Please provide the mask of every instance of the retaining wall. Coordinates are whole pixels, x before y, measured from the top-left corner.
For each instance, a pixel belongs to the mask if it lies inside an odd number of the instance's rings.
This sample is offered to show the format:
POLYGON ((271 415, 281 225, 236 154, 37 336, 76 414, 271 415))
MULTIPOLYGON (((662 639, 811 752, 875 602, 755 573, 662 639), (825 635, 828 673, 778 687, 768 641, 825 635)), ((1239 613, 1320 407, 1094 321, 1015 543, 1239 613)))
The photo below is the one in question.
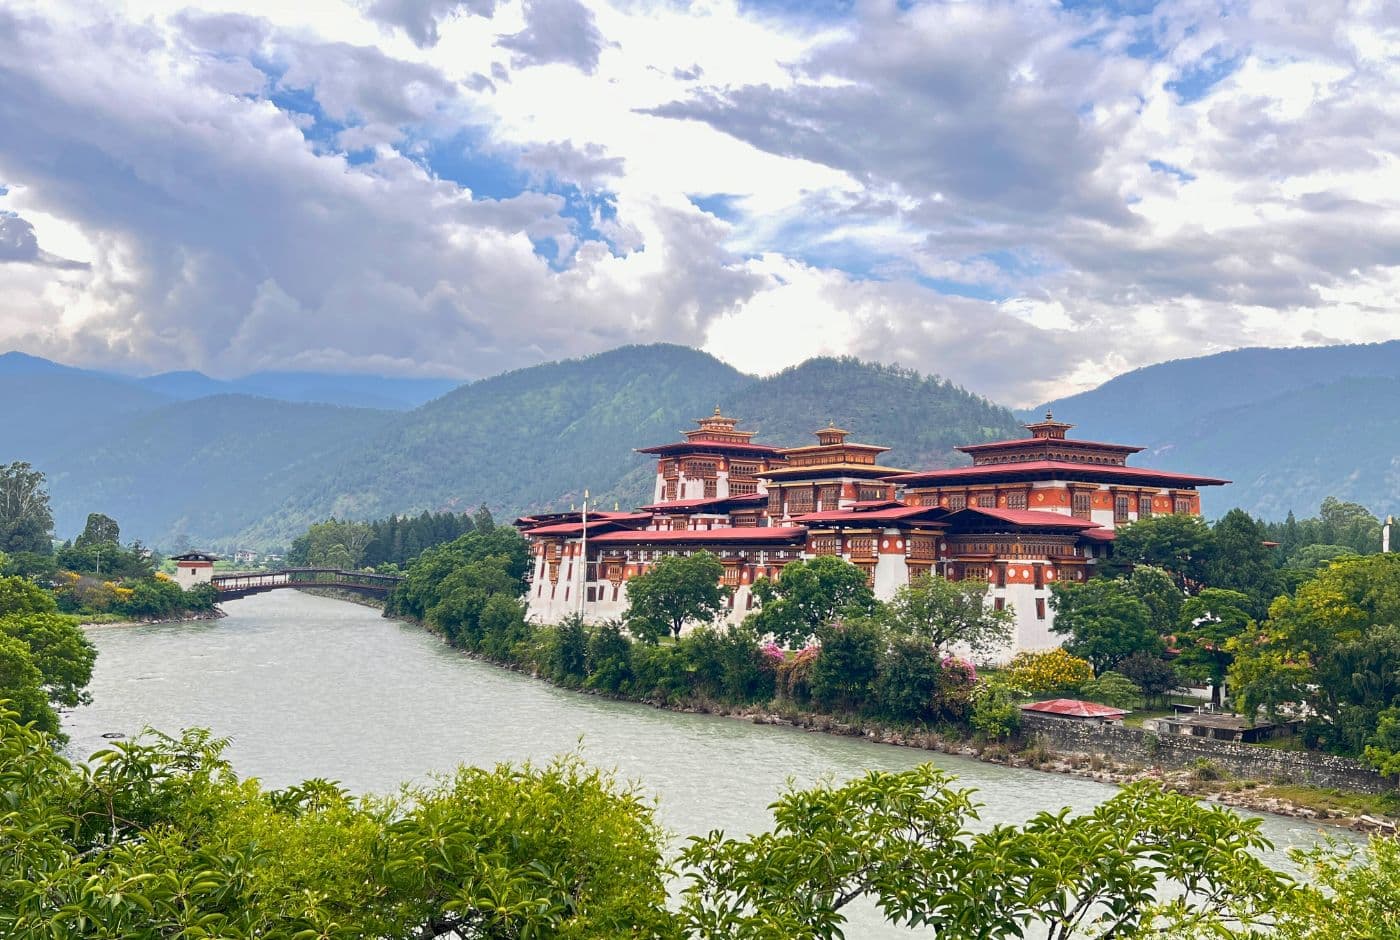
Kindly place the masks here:
POLYGON ((1183 735, 1159 735, 1133 727, 1056 718, 1022 712, 1019 736, 1023 744, 1039 740, 1050 750, 1061 753, 1097 754, 1118 762, 1171 769, 1188 769, 1201 759, 1208 760, 1231 776, 1268 782, 1300 783, 1379 794, 1396 788, 1396 779, 1383 777, 1368 766, 1354 759, 1311 752, 1289 751, 1183 735))

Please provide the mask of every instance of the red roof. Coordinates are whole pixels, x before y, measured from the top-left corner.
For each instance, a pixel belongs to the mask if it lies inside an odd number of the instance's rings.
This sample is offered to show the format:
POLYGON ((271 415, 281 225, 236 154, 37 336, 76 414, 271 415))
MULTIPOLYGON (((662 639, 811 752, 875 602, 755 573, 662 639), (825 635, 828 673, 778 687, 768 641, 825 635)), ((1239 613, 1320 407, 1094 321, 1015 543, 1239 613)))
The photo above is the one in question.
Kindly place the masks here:
POLYGON ((945 514, 946 510, 936 507, 910 506, 898 504, 890 508, 861 510, 843 509, 816 512, 793 517, 793 521, 806 525, 822 523, 846 523, 857 525, 879 522, 895 522, 927 514, 945 514))
POLYGON ((663 455, 710 449, 776 456, 781 449, 766 445, 746 443, 702 440, 677 442, 635 449, 639 453, 663 455))
POLYGON ((1082 537, 1099 541, 1107 542, 1115 540, 1116 534, 1114 530, 1106 528, 1099 528, 1084 531, 1080 533, 1082 537))
POLYGON ((1084 718, 1120 718, 1127 714, 1127 711, 1081 700, 1065 699, 1055 699, 1021 706, 1022 710, 1069 717, 1084 718))
POLYGON ((960 446, 954 449, 967 453, 1027 446, 1039 443, 1060 446, 1068 444, 1072 447, 1077 446, 1093 449, 1107 449, 1130 453, 1136 453, 1145 449, 1138 446, 1098 442, 1069 438, 1049 438, 1034 437, 960 446))
POLYGON ((1229 480, 1141 468, 1110 465, 1098 465, 1065 461, 1043 460, 996 464, 926 471, 886 477, 887 480, 908 486, 924 484, 937 485, 968 479, 979 480, 988 477, 1019 477, 1028 475, 1051 479, 1057 474, 1080 474, 1118 480, 1155 481, 1169 485, 1184 485, 1191 486, 1228 484, 1229 480))
POLYGON ((804 539, 807 533, 804 527, 726 527, 704 530, 623 530, 606 533, 596 537, 590 542, 605 543, 691 542, 702 543, 766 542, 788 542, 804 539))
POLYGON ((951 512, 943 518, 949 525, 973 515, 981 515, 1017 526, 1068 528, 1083 530, 1100 528, 1098 523, 1055 512, 1034 510, 1020 510, 980 507, 968 507, 951 512))
MULTIPOLYGON (((650 513, 623 513, 611 512, 597 514, 589 513, 587 527, 590 533, 600 526, 648 522, 651 518, 650 513)), ((582 521, 569 521, 565 522, 536 526, 524 529, 524 534, 531 536, 550 535, 558 536, 581 535, 583 528, 582 521)))

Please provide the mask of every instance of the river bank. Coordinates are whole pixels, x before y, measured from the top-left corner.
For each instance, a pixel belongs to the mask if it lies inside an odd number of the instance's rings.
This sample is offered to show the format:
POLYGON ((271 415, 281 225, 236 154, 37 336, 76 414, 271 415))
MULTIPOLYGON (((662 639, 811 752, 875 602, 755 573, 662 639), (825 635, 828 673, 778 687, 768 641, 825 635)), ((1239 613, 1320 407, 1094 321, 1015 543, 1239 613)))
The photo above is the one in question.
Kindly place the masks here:
POLYGON ((79 626, 86 629, 113 627, 123 627, 127 628, 163 624, 170 624, 214 620, 220 619, 228 615, 217 607, 210 611, 191 612, 177 617, 151 619, 147 620, 101 620, 80 622, 79 626))
POLYGON ((1313 821, 1358 832, 1394 835, 1400 832, 1400 794, 1370 794, 1293 783, 1230 777, 1207 763, 1184 771, 1117 761, 1098 753, 1054 752, 1041 739, 1004 742, 981 742, 970 736, 919 728, 901 728, 860 717, 831 715, 772 704, 740 706, 698 700, 671 702, 618 695, 560 684, 527 663, 502 662, 482 654, 450 646, 442 632, 419 620, 386 614, 386 618, 414 625, 434 635, 459 654, 487 665, 523 675, 548 685, 588 696, 635 703, 681 714, 705 714, 763 725, 781 726, 842 737, 856 737, 875 743, 959 756, 1015 769, 1067 775, 1116 786, 1150 780, 1168 789, 1221 805, 1288 818, 1313 821))

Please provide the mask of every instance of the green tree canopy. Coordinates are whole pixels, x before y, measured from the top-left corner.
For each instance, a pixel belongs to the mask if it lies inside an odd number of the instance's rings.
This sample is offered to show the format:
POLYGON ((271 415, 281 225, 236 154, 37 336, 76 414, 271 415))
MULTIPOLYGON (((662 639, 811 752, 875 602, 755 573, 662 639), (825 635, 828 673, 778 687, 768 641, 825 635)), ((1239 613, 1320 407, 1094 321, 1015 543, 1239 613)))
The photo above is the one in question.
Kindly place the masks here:
POLYGON ((894 634, 924 640, 936 651, 946 652, 954 645, 963 645, 975 656, 983 656, 1005 648, 1011 642, 1015 619, 1014 611, 1010 609, 996 610, 988 603, 986 582, 976 580, 951 581, 938 575, 923 575, 898 588, 893 597, 885 606, 882 617, 894 634))
POLYGON ((1247 715, 1260 708, 1273 715, 1290 706, 1302 706, 1311 732, 1331 748, 1358 755, 1377 732, 1382 712, 1395 704, 1400 685, 1400 555, 1380 554, 1340 559, 1303 584, 1293 597, 1281 596, 1273 602, 1268 620, 1260 625, 1259 638, 1241 637, 1229 676, 1247 715))
POLYGON ((1207 587, 1198 594, 1187 599, 1182 606, 1176 632, 1178 652, 1177 666, 1182 675, 1212 685, 1213 701, 1218 704, 1220 688, 1227 675, 1239 644, 1255 633, 1255 623, 1248 611, 1252 601, 1249 596, 1237 591, 1207 587))
POLYGON ((1051 604, 1056 613, 1052 631, 1068 636, 1065 647, 1070 653, 1088 661, 1098 676, 1137 651, 1159 653, 1165 647, 1161 635, 1154 626, 1152 612, 1126 579, 1095 578, 1083 583, 1059 582, 1052 587, 1051 604))
POLYGON ((8 465, 0 465, 0 550, 9 553, 30 553, 46 555, 52 552, 51 536, 53 524, 44 474, 36 470, 27 462, 14 462, 8 465))
POLYGON ((84 529, 74 542, 74 546, 81 547, 93 544, 106 544, 117 545, 120 541, 120 527, 114 519, 101 513, 90 513, 87 517, 84 529))
POLYGON ((749 622, 759 635, 771 635, 779 642, 793 648, 810 640, 821 627, 832 622, 840 615, 860 616, 874 612, 878 605, 861 569, 839 557, 822 555, 808 560, 790 562, 784 567, 777 582, 762 577, 753 584, 753 592, 763 606, 749 617, 749 622))
POLYGON ((702 551, 689 555, 666 556, 648 571, 627 581, 628 607, 624 615, 629 631, 642 640, 653 643, 667 632, 677 638, 686 622, 704 625, 711 623, 722 613, 729 590, 719 585, 724 569, 719 559, 709 552, 702 551))
POLYGON ((1265 545, 1267 534, 1264 527, 1242 509, 1232 509, 1213 526, 1214 551, 1204 579, 1209 586, 1238 592, 1250 599, 1245 608, 1256 620, 1265 617, 1273 599, 1283 592, 1285 581, 1279 569, 1279 560, 1277 551, 1265 545))
POLYGON ((1180 588, 1205 580, 1214 552, 1213 532, 1200 517, 1186 514, 1165 514, 1139 520, 1115 530, 1113 557, 1120 564, 1155 566, 1170 572, 1180 588))

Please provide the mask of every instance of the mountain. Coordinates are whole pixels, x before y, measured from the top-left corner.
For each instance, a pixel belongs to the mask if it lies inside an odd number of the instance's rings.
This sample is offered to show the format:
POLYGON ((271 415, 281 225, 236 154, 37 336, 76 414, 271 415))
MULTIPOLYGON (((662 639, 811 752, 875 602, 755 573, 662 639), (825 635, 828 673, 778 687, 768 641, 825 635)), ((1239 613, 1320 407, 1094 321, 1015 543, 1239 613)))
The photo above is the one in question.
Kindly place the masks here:
POLYGON ((172 400, 192 400, 217 395, 247 395, 293 402, 315 403, 390 410, 409 410, 441 396, 463 383, 454 379, 279 371, 258 372, 230 380, 215 379, 197 371, 175 371, 144 377, 133 377, 117 373, 77 368, 16 351, 0 354, 0 380, 48 377, 78 378, 115 383, 150 392, 150 397, 130 401, 143 401, 151 405, 172 400))
POLYGON ((47 473, 57 535, 69 539, 81 531, 87 512, 100 511, 118 520, 126 536, 171 549, 189 540, 204 545, 257 523, 272 509, 317 478, 325 464, 353 459, 361 437, 375 435, 393 419, 390 412, 291 402, 245 396, 214 396, 191 401, 166 404, 126 419, 102 437, 90 437, 68 451, 36 464, 47 473))
POLYGON ((164 373, 135 381, 143 387, 180 400, 190 400, 219 394, 237 394, 264 397, 293 402, 318 403, 390 410, 408 410, 432 400, 459 386, 461 382, 452 379, 387 377, 383 376, 297 372, 261 372, 230 380, 217 380, 195 371, 164 373))
POLYGON ((1328 494, 1361 503, 1383 516, 1400 506, 1400 428, 1396 408, 1400 387, 1400 341, 1375 344, 1310 348, 1244 349, 1199 358, 1161 363, 1118 376, 1095 389, 1041 406, 1025 416, 1052 410, 1058 418, 1076 423, 1075 436, 1146 446, 1134 462, 1170 470, 1192 471, 1233 479, 1233 486, 1207 490, 1202 507, 1213 516, 1235 505, 1269 518, 1283 518, 1289 511, 1310 516, 1328 494))
POLYGON ((104 374, 81 370, 11 353, 0 357, 0 463, 23 459, 38 464, 62 452, 105 435, 109 429, 124 422, 127 418, 165 405, 171 400, 162 394, 104 374))
POLYGON ((770 378, 754 379, 703 353, 676 345, 629 346, 583 359, 536 366, 471 384, 398 419, 355 460, 334 467, 262 524, 240 535, 249 542, 285 539, 289 521, 297 527, 329 515, 364 518, 424 509, 465 509, 482 502, 506 514, 565 507, 578 503, 587 487, 600 505, 633 506, 650 500, 656 464, 633 449, 674 440, 718 404, 766 443, 811 444, 813 430, 833 419, 857 432, 860 439, 892 444, 891 458, 916 466, 946 465, 955 459, 955 444, 998 438, 1017 430, 1010 412, 944 382, 909 371, 843 359, 814 359, 770 378))
POLYGON ((423 509, 468 509, 483 502, 502 513, 577 503, 587 487, 596 495, 616 485, 640 460, 631 449, 671 438, 727 394, 753 380, 715 358, 683 346, 655 345, 625 347, 590 357, 525 368, 466 385, 407 414, 364 443, 355 459, 327 467, 319 479, 280 506, 274 515, 240 536, 251 542, 279 541, 306 524, 330 516, 370 518, 423 509))

